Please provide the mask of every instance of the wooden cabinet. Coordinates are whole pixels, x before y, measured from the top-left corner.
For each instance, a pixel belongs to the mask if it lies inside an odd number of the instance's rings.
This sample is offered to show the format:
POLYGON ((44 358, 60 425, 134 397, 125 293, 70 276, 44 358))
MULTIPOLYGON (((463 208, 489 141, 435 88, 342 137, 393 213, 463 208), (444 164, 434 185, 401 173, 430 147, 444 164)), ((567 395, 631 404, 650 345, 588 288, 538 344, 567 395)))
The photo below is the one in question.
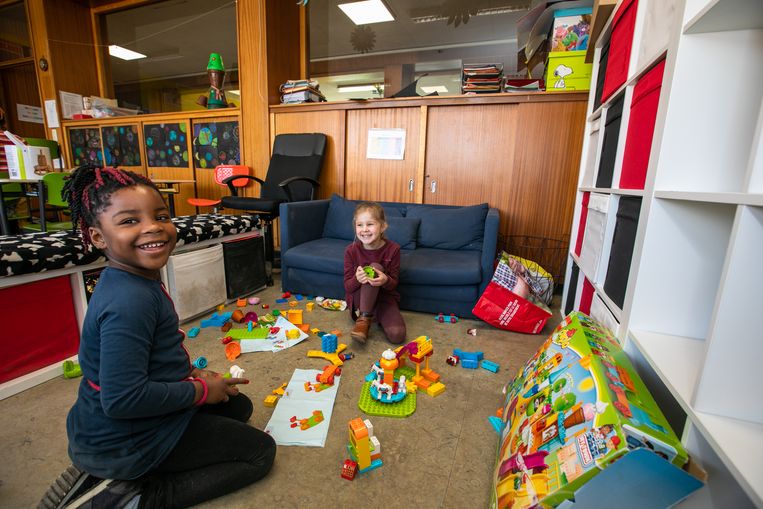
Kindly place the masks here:
MULTIPOLYGON (((590 309, 591 315, 612 326, 691 455, 693 462, 708 473, 707 485, 679 507, 763 507, 763 410, 756 377, 763 354, 757 320, 763 275, 760 259, 763 243, 763 93, 763 3, 728 0, 639 0, 626 80, 598 107, 591 93, 572 238, 585 248, 571 251, 564 309, 590 309), (608 201, 598 257, 585 254, 598 230, 590 226, 593 199, 608 201), (744 69, 744 78, 724 80, 722 86, 696 78, 720 61, 730 68, 744 69), (642 100, 649 91, 643 84, 653 81, 658 72, 662 82, 651 118, 645 118, 642 100), (634 175, 635 158, 643 162, 644 174, 634 175), (618 109, 618 126, 607 119, 618 109), (645 144, 645 128, 654 129, 645 144)), ((611 62, 614 46, 607 48, 618 7, 636 2, 620 1, 595 48, 594 75, 605 73, 600 56, 608 53, 611 62)))

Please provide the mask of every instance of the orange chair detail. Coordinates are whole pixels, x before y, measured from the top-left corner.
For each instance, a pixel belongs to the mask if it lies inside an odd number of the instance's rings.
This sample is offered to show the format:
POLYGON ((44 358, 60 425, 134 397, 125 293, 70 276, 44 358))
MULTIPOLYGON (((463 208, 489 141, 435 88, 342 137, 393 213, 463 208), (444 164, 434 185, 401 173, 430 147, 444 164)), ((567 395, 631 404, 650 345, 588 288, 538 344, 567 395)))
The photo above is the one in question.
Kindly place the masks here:
MULTIPOLYGON (((214 173, 215 183, 223 187, 227 187, 223 180, 235 175, 249 175, 250 171, 249 167, 244 165, 220 165, 215 168, 214 173)), ((222 200, 220 199, 190 198, 186 201, 191 205, 197 207, 213 207, 216 214, 217 210, 222 200)), ((250 182, 246 179, 237 179, 232 182, 235 187, 244 187, 250 182)))

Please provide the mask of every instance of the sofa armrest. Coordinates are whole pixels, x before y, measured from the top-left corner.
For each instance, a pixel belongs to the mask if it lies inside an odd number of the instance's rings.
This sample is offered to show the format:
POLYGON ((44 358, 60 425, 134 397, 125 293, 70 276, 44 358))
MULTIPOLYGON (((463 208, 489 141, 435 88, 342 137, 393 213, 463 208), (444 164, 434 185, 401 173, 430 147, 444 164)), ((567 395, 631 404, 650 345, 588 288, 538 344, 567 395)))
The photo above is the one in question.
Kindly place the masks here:
POLYGON ((490 208, 486 216, 483 243, 483 248, 481 257, 482 275, 482 280, 480 284, 480 294, 482 293, 492 278, 494 271, 494 264, 496 256, 498 235, 500 220, 498 209, 494 208, 490 208))
POLYGON ((280 203, 280 241, 282 254, 297 245, 322 237, 326 217, 329 205, 329 199, 321 200, 280 203))

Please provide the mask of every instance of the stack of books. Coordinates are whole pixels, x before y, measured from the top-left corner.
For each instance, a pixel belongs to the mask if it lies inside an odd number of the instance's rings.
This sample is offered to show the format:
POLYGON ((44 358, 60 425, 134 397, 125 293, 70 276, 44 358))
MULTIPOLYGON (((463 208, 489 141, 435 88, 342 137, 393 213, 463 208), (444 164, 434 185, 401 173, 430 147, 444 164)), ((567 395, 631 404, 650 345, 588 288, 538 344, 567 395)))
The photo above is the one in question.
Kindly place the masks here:
POLYGON ((496 93, 501 92, 501 87, 503 76, 503 64, 464 64, 462 72, 462 94, 469 94, 496 93))
POLYGON ((281 102, 285 104, 312 102, 325 102, 326 99, 319 89, 319 83, 314 80, 289 80, 280 86, 281 98, 281 102))
POLYGON ((506 78, 504 83, 503 92, 528 92, 544 90, 544 82, 542 79, 524 78, 506 78))

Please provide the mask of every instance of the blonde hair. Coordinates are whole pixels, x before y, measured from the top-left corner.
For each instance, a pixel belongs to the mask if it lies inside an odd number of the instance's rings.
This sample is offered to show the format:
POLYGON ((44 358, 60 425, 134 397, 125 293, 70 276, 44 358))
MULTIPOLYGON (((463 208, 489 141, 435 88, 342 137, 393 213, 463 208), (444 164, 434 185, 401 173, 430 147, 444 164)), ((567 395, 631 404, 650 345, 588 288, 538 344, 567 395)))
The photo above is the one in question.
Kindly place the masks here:
MULTIPOLYGON (((353 216, 353 228, 355 227, 355 223, 359 215, 364 212, 368 212, 371 214, 372 218, 378 221, 384 225, 387 225, 384 209, 378 203, 372 202, 361 202, 356 207, 353 216)), ((386 239, 383 232, 380 238, 386 239)))

